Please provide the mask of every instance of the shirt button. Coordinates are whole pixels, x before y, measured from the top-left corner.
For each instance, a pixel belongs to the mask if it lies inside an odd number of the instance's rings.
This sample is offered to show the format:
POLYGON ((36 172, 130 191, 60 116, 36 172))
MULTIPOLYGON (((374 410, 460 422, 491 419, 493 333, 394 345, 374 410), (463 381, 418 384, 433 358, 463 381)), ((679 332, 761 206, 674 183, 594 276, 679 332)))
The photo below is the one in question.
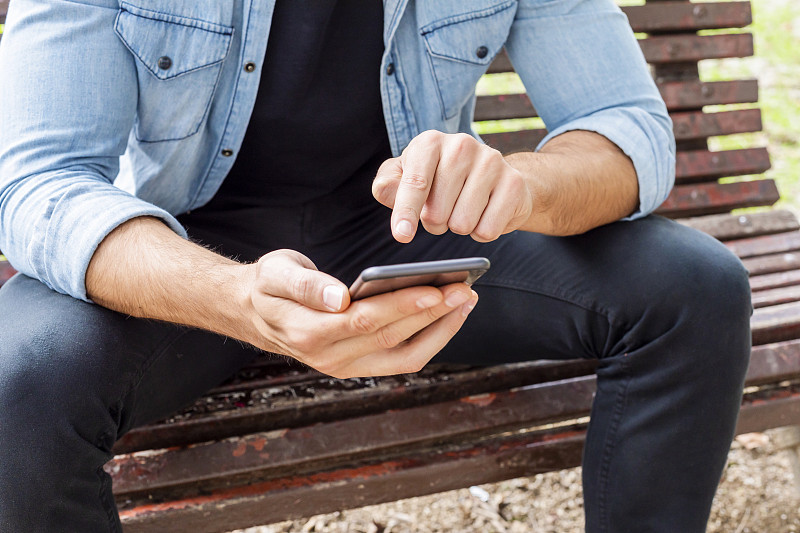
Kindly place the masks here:
POLYGON ((480 46, 476 51, 476 53, 477 57, 481 59, 485 58, 488 54, 488 48, 485 46, 480 46))
POLYGON ((386 68, 386 74, 389 76, 393 75, 395 68, 393 63, 389 63, 386 68))
POLYGON ((158 60, 157 64, 159 68, 163 70, 167 70, 171 68, 172 64, 172 61, 170 57, 166 56, 161 56, 158 60))
POLYGON ((251 73, 255 71, 256 67, 255 63, 253 62, 247 62, 244 66, 244 70, 249 73, 251 73))
POLYGON ((229 157, 233 155, 233 151, 229 149, 223 149, 221 152, 221 154, 225 157, 229 157))

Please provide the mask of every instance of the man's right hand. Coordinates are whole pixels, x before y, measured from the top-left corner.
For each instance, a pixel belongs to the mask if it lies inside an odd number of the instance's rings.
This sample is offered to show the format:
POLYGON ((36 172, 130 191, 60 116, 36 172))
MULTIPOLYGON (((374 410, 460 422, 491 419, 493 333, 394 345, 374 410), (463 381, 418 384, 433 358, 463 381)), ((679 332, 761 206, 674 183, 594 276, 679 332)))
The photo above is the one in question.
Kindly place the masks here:
POLYGON ((458 331, 477 301, 477 294, 462 282, 441 288, 427 287, 413 287, 378 295, 351 303, 346 286, 330 275, 320 272, 308 258, 296 251, 279 250, 265 255, 254 266, 254 278, 249 290, 249 299, 252 306, 252 322, 259 335, 249 342, 266 350, 288 355, 326 374, 339 378, 405 373, 419 371, 458 331))
POLYGON ((266 350, 288 355, 324 373, 337 377, 387 375, 418 371, 448 342, 461 326, 477 300, 477 295, 463 283, 440 287, 412 287, 350 303, 347 288, 333 277, 318 271, 309 259, 294 250, 280 250, 267 254, 254 264, 241 264, 181 238, 160 221, 150 217, 139 217, 128 221, 113 230, 95 251, 86 274, 86 288, 91 299, 102 306, 138 317, 157 319, 204 329, 240 340, 266 350))

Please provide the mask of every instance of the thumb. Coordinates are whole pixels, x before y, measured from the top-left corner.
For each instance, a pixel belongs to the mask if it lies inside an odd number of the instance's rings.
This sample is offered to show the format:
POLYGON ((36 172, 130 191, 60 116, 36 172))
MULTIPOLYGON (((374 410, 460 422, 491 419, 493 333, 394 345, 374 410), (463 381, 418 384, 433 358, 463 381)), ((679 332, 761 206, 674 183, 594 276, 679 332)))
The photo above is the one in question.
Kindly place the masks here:
POLYGON ((397 191, 402 177, 402 166, 399 158, 392 158, 385 161, 378 170, 372 185, 372 194, 377 201, 386 207, 393 208, 397 191))
POLYGON ((343 283, 330 275, 319 271, 311 260, 302 254, 293 250, 278 250, 265 255, 258 261, 257 280, 259 290, 273 296, 292 300, 304 306, 322 311, 338 312, 347 308, 350 304, 348 289, 343 283))

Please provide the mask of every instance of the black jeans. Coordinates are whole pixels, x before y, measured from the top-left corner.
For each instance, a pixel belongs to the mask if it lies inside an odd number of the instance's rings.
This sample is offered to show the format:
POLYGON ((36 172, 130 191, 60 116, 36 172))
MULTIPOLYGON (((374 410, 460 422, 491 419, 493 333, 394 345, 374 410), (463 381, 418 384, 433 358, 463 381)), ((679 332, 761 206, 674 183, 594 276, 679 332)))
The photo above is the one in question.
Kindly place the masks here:
MULTIPOLYGON (((299 208, 239 210, 235 215, 200 210, 182 218, 191 235, 249 261, 271 249, 290 247, 304 252, 322 269, 350 283, 364 266, 422 259, 485 255, 493 266, 476 287, 481 299, 462 330, 436 358, 440 360, 486 365, 534 359, 599 358, 597 390, 584 454, 583 477, 587 532, 703 532, 733 434, 750 348, 749 318, 751 310, 747 272, 726 248, 708 236, 656 216, 633 222, 615 223, 575 237, 559 238, 517 232, 485 245, 451 234, 438 237, 422 233, 409 245, 394 244, 389 233, 388 210, 365 203, 319 202, 299 208), (253 234, 253 228, 263 228, 261 242, 237 242, 235 235, 253 234)), ((116 439, 134 426, 165 416, 220 382, 254 357, 254 352, 206 332, 124 316, 53 292, 31 278, 16 276, 0 292, 0 532, 95 532, 120 530, 109 477, 102 468, 116 439)))

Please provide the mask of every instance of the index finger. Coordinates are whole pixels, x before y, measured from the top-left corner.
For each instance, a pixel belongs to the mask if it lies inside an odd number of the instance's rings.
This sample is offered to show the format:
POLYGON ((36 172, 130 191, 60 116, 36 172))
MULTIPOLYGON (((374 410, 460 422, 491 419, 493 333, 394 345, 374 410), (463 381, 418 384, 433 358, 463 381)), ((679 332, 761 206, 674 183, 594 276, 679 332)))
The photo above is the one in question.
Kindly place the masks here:
POLYGON ((420 214, 429 194, 439 162, 440 152, 440 144, 437 137, 421 135, 412 141, 402 156, 402 176, 397 189, 391 221, 391 225, 393 236, 398 242, 407 243, 412 240, 416 232, 420 218, 420 214))

